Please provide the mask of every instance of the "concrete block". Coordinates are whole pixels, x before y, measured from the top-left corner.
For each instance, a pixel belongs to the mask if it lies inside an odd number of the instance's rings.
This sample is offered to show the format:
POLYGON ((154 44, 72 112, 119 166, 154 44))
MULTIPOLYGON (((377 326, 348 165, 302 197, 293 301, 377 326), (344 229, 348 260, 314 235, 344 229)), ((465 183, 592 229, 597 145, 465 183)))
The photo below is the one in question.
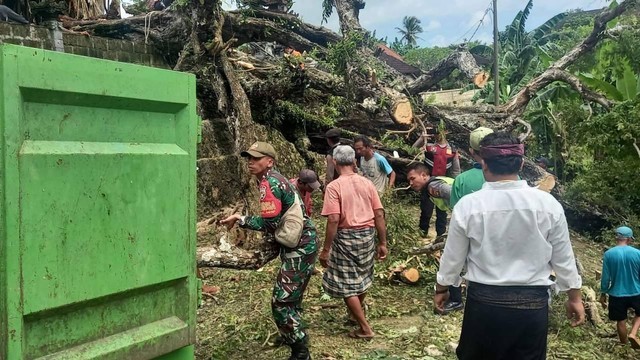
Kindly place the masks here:
POLYGON ((89 56, 89 48, 82 46, 77 46, 76 45, 74 54, 79 55, 85 56, 89 56))
POLYGON ((24 25, 12 25, 12 34, 14 37, 18 37, 27 38, 31 36, 30 26, 24 25))
POLYGON ((12 37, 11 36, 13 35, 12 29, 14 28, 8 23, 4 22, 0 22, 0 38, 12 37))
POLYGON ((36 48, 42 48, 42 41, 38 40, 37 40, 26 39, 22 40, 22 45, 24 46, 36 48))
POLYGON ((51 32, 48 28, 41 26, 33 26, 31 27, 32 33, 31 31, 31 36, 39 39, 51 38, 51 32))
POLYGON ((121 47, 122 51, 130 53, 133 53, 134 51, 133 42, 124 40, 121 40, 121 47))
POLYGON ((133 62, 133 57, 131 53, 124 51, 118 51, 117 54, 118 61, 130 63, 133 62))

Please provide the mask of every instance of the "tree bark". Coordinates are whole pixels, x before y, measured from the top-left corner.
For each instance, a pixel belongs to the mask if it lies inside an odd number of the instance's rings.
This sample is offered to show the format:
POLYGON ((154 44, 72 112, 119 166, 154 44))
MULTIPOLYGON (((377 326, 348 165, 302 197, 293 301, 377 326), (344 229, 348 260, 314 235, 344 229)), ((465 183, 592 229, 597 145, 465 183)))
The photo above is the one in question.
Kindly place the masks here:
POLYGON ((356 32, 363 33, 365 32, 359 21, 359 11, 365 7, 365 0, 334 0, 334 6, 338 14, 341 32, 344 36, 350 32, 356 32))
MULTIPOLYGON (((260 19, 270 21, 269 28, 263 31, 267 32, 276 27, 286 29, 308 41, 314 44, 322 47, 326 47, 330 44, 340 41, 342 38, 340 35, 325 27, 312 25, 304 22, 294 15, 269 11, 257 10, 252 10, 249 12, 235 10, 225 13, 225 28, 223 34, 227 32, 230 24, 235 37, 246 37, 243 22, 249 19, 255 20, 260 19)), ((257 41, 250 38, 249 41, 257 41)), ((307 49, 297 49, 301 51, 307 49)), ((231 36, 225 36, 227 39, 231 36)))
POLYGON ((488 76, 483 69, 478 66, 472 54, 465 49, 454 52, 426 73, 410 83, 406 87, 406 91, 411 95, 415 95, 420 92, 428 90, 450 75, 453 70, 458 69, 481 88, 487 82, 488 76))

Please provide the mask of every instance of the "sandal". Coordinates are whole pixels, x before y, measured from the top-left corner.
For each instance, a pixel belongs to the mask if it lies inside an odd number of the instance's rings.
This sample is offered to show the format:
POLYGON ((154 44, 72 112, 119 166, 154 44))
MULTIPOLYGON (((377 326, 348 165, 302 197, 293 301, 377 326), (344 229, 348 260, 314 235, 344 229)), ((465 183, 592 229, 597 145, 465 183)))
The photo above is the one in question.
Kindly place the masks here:
POLYGON ((635 337, 628 337, 630 343, 632 348, 638 350, 636 349, 640 349, 640 341, 635 337))

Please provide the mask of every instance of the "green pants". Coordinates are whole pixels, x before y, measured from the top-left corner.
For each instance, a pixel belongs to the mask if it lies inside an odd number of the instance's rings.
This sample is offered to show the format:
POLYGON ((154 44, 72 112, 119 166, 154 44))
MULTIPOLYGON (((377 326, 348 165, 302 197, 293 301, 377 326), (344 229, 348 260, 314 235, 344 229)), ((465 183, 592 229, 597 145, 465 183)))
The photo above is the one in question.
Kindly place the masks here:
POLYGON ((315 262, 317 258, 317 244, 314 230, 313 234, 306 234, 302 236, 312 236, 313 238, 306 244, 294 249, 287 249, 283 248, 280 255, 282 264, 277 275, 276 282, 273 290, 272 303, 272 314, 281 336, 287 344, 291 344, 303 341, 306 335, 304 331, 301 316, 303 295, 313 271, 315 262))

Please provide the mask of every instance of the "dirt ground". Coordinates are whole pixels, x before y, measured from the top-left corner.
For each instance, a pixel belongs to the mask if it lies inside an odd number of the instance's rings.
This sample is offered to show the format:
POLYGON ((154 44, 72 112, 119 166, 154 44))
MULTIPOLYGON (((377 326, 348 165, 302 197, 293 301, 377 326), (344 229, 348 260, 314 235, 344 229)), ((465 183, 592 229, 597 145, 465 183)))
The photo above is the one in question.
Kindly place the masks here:
MULTIPOLYGON (((432 256, 411 257, 408 253, 411 247, 421 245, 428 240, 417 237, 402 235, 390 242, 390 259, 376 265, 376 278, 366 301, 368 308, 367 316, 377 336, 371 341, 350 339, 345 335, 353 328, 346 324, 346 310, 342 301, 333 299, 323 294, 320 275, 313 275, 304 300, 304 318, 310 338, 310 347, 313 359, 386 359, 456 359, 454 351, 460 332, 463 313, 459 312, 446 316, 435 315, 432 310, 432 299, 437 260, 432 256), (415 287, 386 280, 387 267, 407 261, 421 272, 421 280, 415 287)), ((213 298, 206 296, 198 311, 197 346, 197 359, 286 359, 289 355, 289 347, 274 347, 272 342, 277 333, 271 318, 270 301, 273 280, 279 264, 278 259, 258 271, 239 271, 219 269, 204 269, 206 284, 220 286, 221 292, 213 298)), ((565 319, 563 303, 567 296, 562 294, 554 298, 550 316, 548 359, 640 359, 640 351, 636 352, 628 346, 622 346, 610 335, 615 334, 614 324, 606 320, 606 312, 600 311, 606 323, 597 327, 590 323, 578 328, 571 328, 565 319)), ((573 234, 574 250, 585 269, 583 276, 585 285, 597 290, 595 272, 600 266, 604 246, 573 234)), ((401 221, 417 222, 417 208, 406 208, 401 221), (408 212, 415 218, 407 219, 408 212)), ((318 220, 319 233, 324 234, 324 220, 318 220)))

